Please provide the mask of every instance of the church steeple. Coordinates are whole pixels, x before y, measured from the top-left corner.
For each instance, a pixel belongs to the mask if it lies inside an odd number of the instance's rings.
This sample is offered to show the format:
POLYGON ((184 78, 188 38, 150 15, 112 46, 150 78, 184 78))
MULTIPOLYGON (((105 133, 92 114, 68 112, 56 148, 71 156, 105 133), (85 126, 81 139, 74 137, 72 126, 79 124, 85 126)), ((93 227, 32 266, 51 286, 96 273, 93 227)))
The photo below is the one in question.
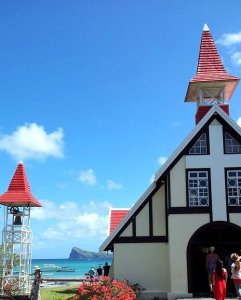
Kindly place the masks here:
POLYGON ((205 23, 203 30, 201 40, 199 56, 197 70, 196 75, 190 80, 185 98, 185 102, 197 102, 196 124, 198 123, 211 107, 212 105, 216 104, 220 105, 227 114, 229 114, 229 110, 228 101, 231 97, 240 79, 238 77, 231 75, 226 71, 224 66, 222 62, 215 44, 208 27, 205 23))

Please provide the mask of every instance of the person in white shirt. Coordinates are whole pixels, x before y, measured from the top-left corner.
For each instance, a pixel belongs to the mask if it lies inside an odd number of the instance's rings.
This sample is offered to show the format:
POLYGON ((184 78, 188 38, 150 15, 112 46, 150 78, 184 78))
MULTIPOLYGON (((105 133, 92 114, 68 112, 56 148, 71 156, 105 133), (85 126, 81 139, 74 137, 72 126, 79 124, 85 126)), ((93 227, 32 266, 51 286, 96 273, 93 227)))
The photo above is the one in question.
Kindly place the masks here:
POLYGON ((231 258, 233 262, 231 266, 231 274, 232 272, 231 278, 233 279, 234 283, 238 298, 241 300, 241 263, 240 261, 241 257, 236 253, 232 253, 231 256, 231 258))

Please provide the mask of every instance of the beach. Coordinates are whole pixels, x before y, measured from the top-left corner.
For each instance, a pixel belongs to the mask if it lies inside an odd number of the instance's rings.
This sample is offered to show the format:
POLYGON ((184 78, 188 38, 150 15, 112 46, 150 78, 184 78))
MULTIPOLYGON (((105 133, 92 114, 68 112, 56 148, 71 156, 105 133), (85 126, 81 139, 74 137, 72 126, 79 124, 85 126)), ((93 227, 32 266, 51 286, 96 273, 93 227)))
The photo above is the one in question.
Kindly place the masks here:
POLYGON ((32 270, 34 270, 34 267, 37 266, 41 269, 42 275, 43 280, 48 282, 64 280, 73 281, 80 280, 86 278, 86 274, 90 269, 92 267, 96 269, 101 265, 102 266, 107 262, 111 264, 112 259, 108 257, 101 259, 32 259, 32 270), (53 266, 51 267, 47 269, 46 266, 53 266))

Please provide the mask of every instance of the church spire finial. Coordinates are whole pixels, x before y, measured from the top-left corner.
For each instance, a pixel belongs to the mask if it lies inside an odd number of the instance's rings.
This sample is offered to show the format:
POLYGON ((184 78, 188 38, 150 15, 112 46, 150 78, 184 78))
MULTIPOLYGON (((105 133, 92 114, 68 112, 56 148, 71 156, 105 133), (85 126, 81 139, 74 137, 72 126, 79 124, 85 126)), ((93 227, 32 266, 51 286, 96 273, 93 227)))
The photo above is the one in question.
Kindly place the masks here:
POLYGON ((209 28, 207 24, 205 22, 203 29, 203 31, 209 31, 209 28))

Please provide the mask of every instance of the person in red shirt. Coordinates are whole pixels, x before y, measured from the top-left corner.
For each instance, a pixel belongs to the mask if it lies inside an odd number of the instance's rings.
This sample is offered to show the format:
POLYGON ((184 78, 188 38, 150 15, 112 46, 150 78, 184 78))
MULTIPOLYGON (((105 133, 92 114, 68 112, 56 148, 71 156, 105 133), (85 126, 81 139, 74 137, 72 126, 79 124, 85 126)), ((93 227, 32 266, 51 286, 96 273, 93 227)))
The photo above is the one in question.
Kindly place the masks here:
POLYGON ((213 272, 212 272, 210 284, 210 290, 214 292, 214 296, 216 300, 224 300, 226 296, 226 284, 228 275, 227 271, 223 266, 223 261, 222 261, 218 259, 216 262, 216 266, 213 272))

